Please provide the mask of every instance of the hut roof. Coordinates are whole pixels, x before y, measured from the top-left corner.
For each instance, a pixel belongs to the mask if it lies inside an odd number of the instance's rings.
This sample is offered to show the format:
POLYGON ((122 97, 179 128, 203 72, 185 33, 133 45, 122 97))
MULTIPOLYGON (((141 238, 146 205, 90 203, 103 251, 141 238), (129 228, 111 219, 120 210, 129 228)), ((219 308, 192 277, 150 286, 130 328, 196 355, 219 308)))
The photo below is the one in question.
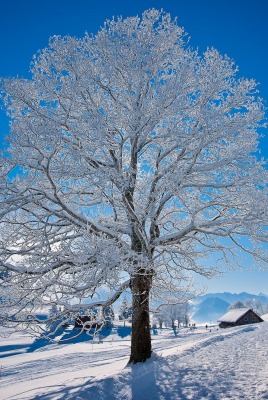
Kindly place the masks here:
POLYGON ((252 309, 248 308, 239 308, 237 309, 232 309, 230 310, 219 319, 218 321, 221 322, 235 323, 241 318, 249 311, 252 309))

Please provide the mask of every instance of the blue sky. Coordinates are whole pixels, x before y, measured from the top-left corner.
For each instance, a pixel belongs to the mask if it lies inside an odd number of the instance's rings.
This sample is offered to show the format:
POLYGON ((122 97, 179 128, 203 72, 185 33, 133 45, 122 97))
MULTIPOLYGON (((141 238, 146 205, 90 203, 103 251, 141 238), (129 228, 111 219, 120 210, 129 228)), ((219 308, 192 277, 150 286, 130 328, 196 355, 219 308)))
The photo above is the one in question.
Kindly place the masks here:
MULTIPOLYGON (((256 79, 259 84, 260 96, 268 103, 268 0, 109 0, 0 0, 0 77, 8 77, 12 76, 29 77, 29 65, 34 54, 39 50, 47 46, 49 36, 70 34, 79 37, 83 36, 85 32, 96 33, 105 20, 118 15, 125 17, 140 14, 146 9, 154 7, 171 13, 172 17, 178 17, 178 24, 184 27, 191 38, 190 43, 193 48, 198 47, 200 52, 204 51, 208 47, 214 47, 234 60, 239 67, 240 76, 256 79)), ((268 293, 268 271, 251 273, 238 271, 229 273, 221 279, 207 281, 208 291, 248 291, 254 293, 263 292, 268 293)), ((8 119, 0 109, 0 143, 8 130, 8 119)), ((265 136, 261 139, 260 146, 263 156, 268 159, 268 130, 262 132, 265 136)))

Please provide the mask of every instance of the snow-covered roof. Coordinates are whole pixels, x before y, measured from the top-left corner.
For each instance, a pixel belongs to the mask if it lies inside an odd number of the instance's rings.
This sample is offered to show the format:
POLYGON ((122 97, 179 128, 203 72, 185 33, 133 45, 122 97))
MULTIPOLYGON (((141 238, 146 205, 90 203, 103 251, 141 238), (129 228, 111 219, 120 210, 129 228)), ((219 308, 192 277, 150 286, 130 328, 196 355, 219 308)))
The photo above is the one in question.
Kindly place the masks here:
POLYGON ((230 310, 219 319, 218 321, 221 322, 235 323, 236 322, 250 310, 252 309, 248 308, 239 308, 237 309, 232 309, 230 310))

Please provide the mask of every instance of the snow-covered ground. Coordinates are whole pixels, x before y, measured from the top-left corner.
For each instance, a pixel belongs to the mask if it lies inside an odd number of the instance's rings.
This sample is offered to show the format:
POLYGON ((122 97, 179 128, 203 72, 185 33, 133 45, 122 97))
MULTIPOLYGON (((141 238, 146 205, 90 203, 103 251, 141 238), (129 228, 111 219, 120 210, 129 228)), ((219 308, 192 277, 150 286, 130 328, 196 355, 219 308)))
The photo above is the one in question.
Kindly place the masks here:
POLYGON ((215 327, 208 331, 203 327, 192 330, 182 328, 177 337, 168 329, 158 330, 158 335, 152 335, 154 352, 152 359, 144 364, 126 367, 130 346, 130 336, 119 335, 115 330, 100 343, 96 340, 86 340, 79 343, 55 344, 42 345, 25 335, 17 333, 8 338, 0 337, 0 364, 1 368, 0 385, 0 400, 32 400, 80 400, 84 399, 107 400, 119 399, 146 400, 182 400, 186 399, 205 400, 247 399, 254 400, 268 399, 268 320, 260 324, 221 330, 215 327))

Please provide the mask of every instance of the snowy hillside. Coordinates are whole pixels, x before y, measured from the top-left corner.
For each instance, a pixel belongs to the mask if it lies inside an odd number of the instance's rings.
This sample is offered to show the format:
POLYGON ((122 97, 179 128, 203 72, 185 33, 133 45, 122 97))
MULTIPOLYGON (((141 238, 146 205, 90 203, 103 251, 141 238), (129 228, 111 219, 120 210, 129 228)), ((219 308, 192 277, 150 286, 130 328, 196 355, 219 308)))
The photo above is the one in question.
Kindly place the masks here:
POLYGON ((246 399, 257 400, 268 399, 268 321, 259 324, 222 330, 215 328, 211 331, 204 328, 190 329, 182 328, 176 338, 170 329, 158 330, 158 334, 153 336, 154 355, 147 363, 126 368, 130 344, 130 336, 120 337, 115 330, 100 343, 96 340, 72 344, 49 344, 38 347, 37 342, 22 334, 17 334, 7 338, 1 338, 0 347, 1 364, 0 395, 1 400, 81 400, 85 399, 108 400, 209 400, 246 399))
POLYGON ((216 323, 222 315, 226 313, 230 304, 223 300, 217 297, 210 297, 208 298, 207 298, 203 301, 195 306, 194 314, 192 316, 192 320, 196 322, 197 323, 207 323, 211 322, 216 323))

